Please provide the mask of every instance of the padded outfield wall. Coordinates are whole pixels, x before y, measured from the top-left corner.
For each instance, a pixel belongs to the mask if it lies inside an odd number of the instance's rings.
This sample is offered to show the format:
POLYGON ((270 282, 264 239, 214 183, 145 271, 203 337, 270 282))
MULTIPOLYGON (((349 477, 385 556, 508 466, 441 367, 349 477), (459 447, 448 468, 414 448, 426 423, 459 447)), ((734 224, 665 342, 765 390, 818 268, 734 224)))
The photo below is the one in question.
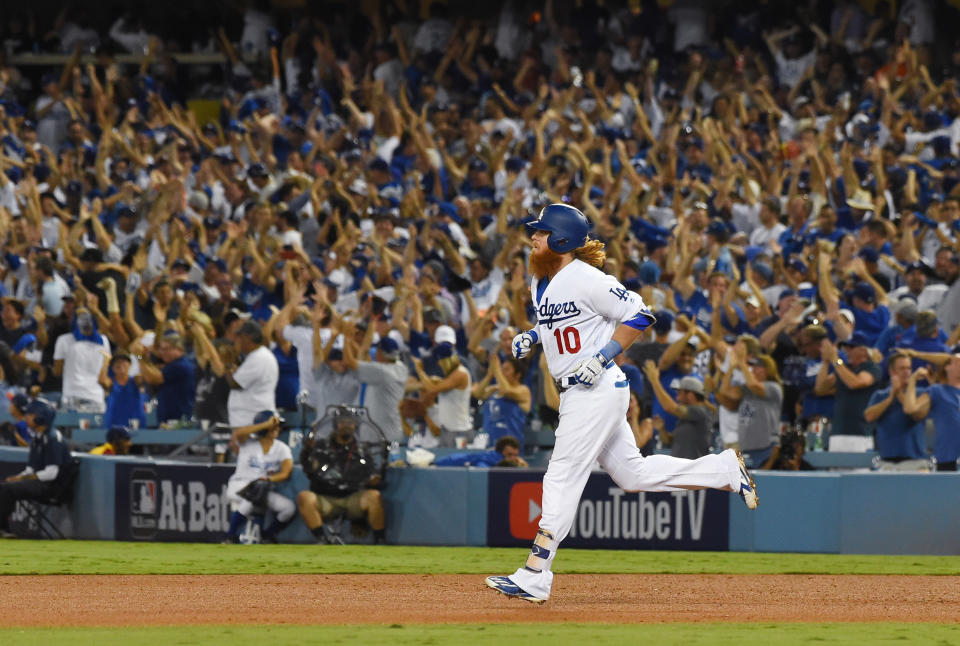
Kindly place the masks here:
MULTIPOLYGON (((623 492, 605 473, 594 472, 588 482, 565 546, 587 548, 713 550, 871 554, 960 554, 960 473, 804 473, 760 472, 755 475, 762 505, 750 513, 736 496, 717 491, 687 491, 658 494, 623 492)), ((233 466, 184 464, 160 460, 80 455, 81 465, 73 506, 50 514, 67 536, 84 539, 161 541, 219 541, 223 536, 230 512, 224 493, 233 466)), ((528 546, 536 530, 540 509, 542 470, 446 468, 389 469, 384 497, 388 519, 387 539, 392 544, 528 546)), ((0 477, 19 471, 27 459, 26 449, 0 447, 0 477)), ((313 539, 301 522, 294 522, 280 537, 287 542, 309 542, 313 539)), ((279 492, 291 496, 308 485, 303 472, 296 466, 292 478, 279 492)))

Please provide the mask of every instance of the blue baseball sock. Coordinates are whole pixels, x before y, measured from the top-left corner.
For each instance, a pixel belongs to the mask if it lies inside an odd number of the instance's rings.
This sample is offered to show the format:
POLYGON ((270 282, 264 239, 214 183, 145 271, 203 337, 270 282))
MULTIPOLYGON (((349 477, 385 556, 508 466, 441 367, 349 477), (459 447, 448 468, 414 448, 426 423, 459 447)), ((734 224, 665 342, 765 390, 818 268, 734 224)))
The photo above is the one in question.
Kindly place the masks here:
POLYGON ((247 522, 247 517, 238 511, 233 511, 230 520, 229 528, 227 533, 229 538, 237 538, 242 527, 247 522))
POLYGON ((275 516, 270 525, 265 529, 262 536, 266 539, 271 539, 284 530, 292 521, 295 516, 292 516, 291 518, 285 521, 281 521, 275 516))

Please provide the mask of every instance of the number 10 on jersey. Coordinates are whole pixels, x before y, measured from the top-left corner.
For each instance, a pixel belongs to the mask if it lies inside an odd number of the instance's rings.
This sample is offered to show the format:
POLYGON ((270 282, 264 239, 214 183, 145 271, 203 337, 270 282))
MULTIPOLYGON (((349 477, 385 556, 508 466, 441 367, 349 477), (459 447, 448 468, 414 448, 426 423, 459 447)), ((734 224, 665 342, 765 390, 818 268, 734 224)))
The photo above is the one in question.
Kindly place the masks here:
POLYGON ((574 327, 567 327, 565 328, 558 328, 554 330, 554 336, 556 340, 558 348, 558 353, 562 355, 563 353, 573 354, 577 353, 581 348, 581 343, 578 330, 574 327))

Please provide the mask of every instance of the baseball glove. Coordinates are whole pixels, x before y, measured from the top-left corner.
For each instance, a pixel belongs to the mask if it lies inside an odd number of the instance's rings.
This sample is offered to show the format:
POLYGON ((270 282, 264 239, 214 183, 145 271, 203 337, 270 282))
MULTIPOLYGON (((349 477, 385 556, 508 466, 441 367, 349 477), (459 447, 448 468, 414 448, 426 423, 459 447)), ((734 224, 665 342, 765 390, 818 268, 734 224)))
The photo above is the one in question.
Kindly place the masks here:
POLYGON ((269 495, 273 489, 273 483, 266 479, 258 479, 250 482, 236 494, 249 501, 258 507, 265 507, 269 495))

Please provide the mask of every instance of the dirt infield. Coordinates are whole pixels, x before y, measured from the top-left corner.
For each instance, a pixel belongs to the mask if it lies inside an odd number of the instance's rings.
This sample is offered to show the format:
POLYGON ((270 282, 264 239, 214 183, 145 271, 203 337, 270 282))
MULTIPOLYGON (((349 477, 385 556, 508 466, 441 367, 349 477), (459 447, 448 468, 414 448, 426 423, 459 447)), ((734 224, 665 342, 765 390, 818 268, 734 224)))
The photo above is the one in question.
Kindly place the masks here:
POLYGON ((558 575, 550 602, 540 606, 504 597, 484 587, 481 575, 264 575, 150 576, 104 575, 100 576, 0 576, 0 626, 103 626, 233 624, 297 624, 539 622, 608 622, 612 623, 782 621, 899 621, 960 622, 960 576, 668 575, 558 575))

